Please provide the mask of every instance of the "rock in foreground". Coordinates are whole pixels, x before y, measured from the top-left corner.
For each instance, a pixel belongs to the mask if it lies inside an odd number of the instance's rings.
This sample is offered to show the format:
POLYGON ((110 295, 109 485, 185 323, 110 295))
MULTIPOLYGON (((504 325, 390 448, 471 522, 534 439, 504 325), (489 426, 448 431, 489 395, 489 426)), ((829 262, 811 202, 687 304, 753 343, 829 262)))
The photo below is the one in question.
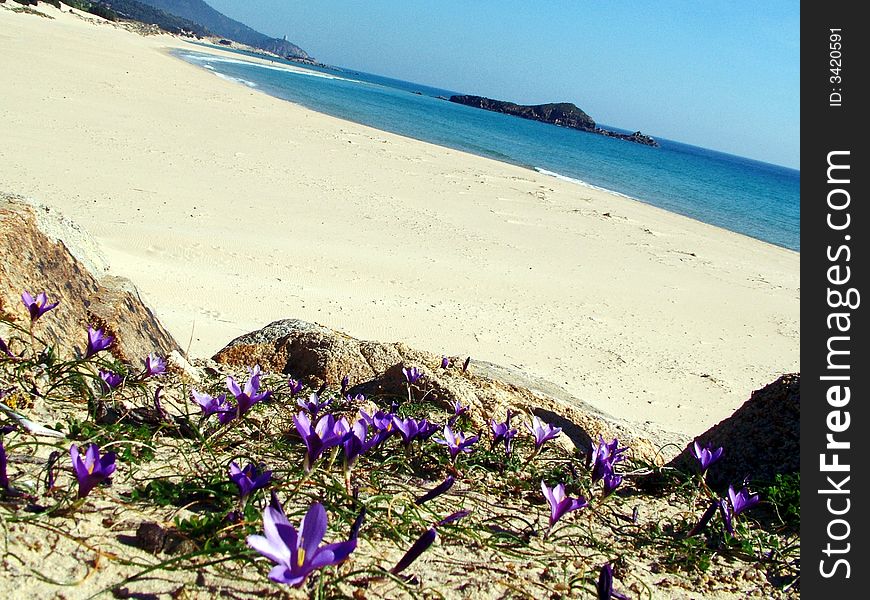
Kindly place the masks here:
POLYGON ((412 349, 401 343, 383 343, 360 340, 320 325, 292 319, 273 322, 260 330, 236 338, 213 357, 216 362, 235 367, 246 367, 256 363, 268 371, 284 373, 315 387, 324 383, 337 388, 345 375, 349 377, 351 393, 404 395, 406 391, 402 368, 418 367, 424 374, 428 400, 446 407, 456 401, 471 407, 480 427, 486 426, 482 418, 503 419, 507 410, 538 415, 544 421, 561 427, 574 446, 584 453, 588 452, 593 440, 618 438, 621 444, 631 447, 636 457, 652 461, 660 457, 659 449, 669 442, 683 445, 685 439, 660 431, 640 430, 638 425, 605 415, 558 387, 520 372, 481 361, 472 361, 466 372, 461 368, 465 357, 452 357, 450 368, 441 368, 441 355, 412 349))
MULTIPOLYGON (((714 487, 723 488, 730 484, 737 486, 747 477, 754 480, 772 481, 775 475, 800 472, 800 374, 787 374, 761 389, 753 392, 751 397, 732 415, 696 438, 701 446, 724 447, 723 457, 709 470, 708 481, 714 487)), ((696 468, 697 461, 691 454, 691 443, 671 462, 671 466, 690 470, 696 468)))
POLYGON ((29 314, 19 298, 25 289, 35 295, 44 290, 50 302, 60 301, 62 310, 54 310, 50 318, 42 317, 35 331, 62 354, 69 355, 85 347, 88 325, 101 328, 117 338, 110 351, 119 359, 138 364, 151 352, 167 355, 180 347, 141 299, 134 285, 127 279, 101 274, 95 243, 89 246, 86 234, 45 207, 35 208, 13 197, 0 194, 0 299, 0 311, 23 328, 28 328, 29 314), (67 245, 71 239, 79 239, 78 257, 73 255, 67 245))

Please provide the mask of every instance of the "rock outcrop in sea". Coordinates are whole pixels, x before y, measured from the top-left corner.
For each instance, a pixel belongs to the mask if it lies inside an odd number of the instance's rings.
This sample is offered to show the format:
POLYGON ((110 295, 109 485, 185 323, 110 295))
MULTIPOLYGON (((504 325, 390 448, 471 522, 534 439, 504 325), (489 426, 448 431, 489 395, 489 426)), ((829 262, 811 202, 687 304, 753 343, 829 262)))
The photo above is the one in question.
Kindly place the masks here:
POLYGON ((595 122, 589 115, 572 103, 550 103, 538 105, 520 105, 513 103, 479 96, 467 95, 455 95, 450 97, 449 101, 456 103, 528 119, 552 124, 642 144, 654 147, 660 146, 655 139, 638 131, 631 134, 620 133, 598 127, 595 122))

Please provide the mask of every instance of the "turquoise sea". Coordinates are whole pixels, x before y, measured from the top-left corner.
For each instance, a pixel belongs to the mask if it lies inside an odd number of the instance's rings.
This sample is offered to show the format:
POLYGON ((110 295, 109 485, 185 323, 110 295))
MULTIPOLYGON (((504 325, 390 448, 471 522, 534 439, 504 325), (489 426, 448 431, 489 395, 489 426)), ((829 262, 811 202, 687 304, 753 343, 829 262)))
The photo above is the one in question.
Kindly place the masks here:
MULTIPOLYGON (((450 91, 350 70, 310 67, 275 59, 273 67, 196 52, 194 43, 190 50, 176 51, 182 59, 272 95, 330 115, 405 136, 535 169, 549 175, 570 179, 581 185, 603 188, 658 207, 796 251, 800 251, 800 171, 663 139, 637 125, 661 144, 660 149, 451 103, 443 99, 464 91, 450 91)), ((605 124, 598 124, 606 129, 625 131, 605 124)))

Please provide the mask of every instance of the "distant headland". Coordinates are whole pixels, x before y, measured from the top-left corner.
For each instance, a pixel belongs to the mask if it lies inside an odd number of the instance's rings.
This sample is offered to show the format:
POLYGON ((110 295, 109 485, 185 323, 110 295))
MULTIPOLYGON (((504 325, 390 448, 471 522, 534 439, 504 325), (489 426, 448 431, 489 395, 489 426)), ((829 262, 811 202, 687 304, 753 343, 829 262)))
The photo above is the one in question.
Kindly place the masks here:
POLYGON ((552 103, 537 105, 519 105, 511 102, 501 101, 479 96, 465 95, 455 95, 450 97, 449 101, 470 106, 561 126, 642 144, 654 147, 659 147, 658 142, 651 137, 643 134, 639 131, 629 134, 624 134, 597 127, 596 123, 589 115, 572 103, 552 103))

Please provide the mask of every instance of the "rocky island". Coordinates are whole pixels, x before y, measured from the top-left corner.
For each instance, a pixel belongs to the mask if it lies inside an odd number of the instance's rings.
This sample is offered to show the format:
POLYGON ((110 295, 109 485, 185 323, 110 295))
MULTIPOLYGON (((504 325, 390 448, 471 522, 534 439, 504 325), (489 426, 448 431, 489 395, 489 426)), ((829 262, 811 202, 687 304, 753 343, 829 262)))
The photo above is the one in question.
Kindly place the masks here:
POLYGON ((655 139, 638 131, 631 134, 624 134, 600 128, 589 115, 572 103, 550 103, 538 105, 519 105, 511 102, 501 101, 479 96, 465 95, 455 95, 448 98, 451 102, 543 122, 642 144, 654 147, 660 147, 655 139))

